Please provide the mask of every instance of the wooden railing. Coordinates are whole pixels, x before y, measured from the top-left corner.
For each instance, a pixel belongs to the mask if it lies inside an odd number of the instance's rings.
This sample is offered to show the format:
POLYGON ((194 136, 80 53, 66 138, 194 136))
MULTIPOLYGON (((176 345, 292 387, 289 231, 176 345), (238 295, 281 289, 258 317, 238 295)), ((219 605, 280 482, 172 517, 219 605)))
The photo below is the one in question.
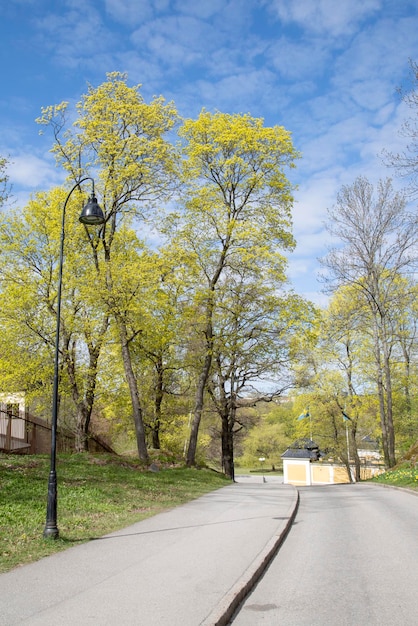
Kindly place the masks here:
MULTIPOLYGON (((42 454, 49 454, 51 447, 51 427, 49 423, 26 412, 19 411, 18 414, 12 414, 8 411, 0 408, 0 451, 11 453, 42 454), (15 436, 17 431, 24 436, 19 437, 15 436), (19 428, 12 428, 19 421, 19 428), (20 428, 24 422, 24 429, 20 428)), ((75 438, 72 432, 59 427, 57 434, 57 452, 70 452, 74 451, 74 446, 75 438)), ((95 451, 103 451, 112 452, 112 448, 95 436, 91 436, 90 439, 95 451)))

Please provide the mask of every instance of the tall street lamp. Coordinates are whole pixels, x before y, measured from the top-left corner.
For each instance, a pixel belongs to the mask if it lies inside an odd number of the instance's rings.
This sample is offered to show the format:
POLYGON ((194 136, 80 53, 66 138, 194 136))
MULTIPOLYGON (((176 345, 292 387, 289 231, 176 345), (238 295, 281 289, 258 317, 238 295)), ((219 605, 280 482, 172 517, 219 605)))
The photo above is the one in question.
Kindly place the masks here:
POLYGON ((90 225, 97 225, 105 223, 105 218, 102 210, 98 204, 94 191, 94 180, 89 177, 85 177, 75 184, 68 194, 63 207, 62 217, 60 247, 59 266, 59 275, 57 299, 57 314, 55 344, 54 371, 52 406, 51 439, 50 470, 48 482, 48 490, 46 524, 43 533, 44 538, 58 538, 59 532, 57 525, 57 487, 56 464, 57 431, 58 409, 59 352, 60 334, 61 302, 63 261, 64 255, 65 223, 66 208, 71 195, 75 189, 79 188, 81 183, 87 180, 92 181, 92 193, 86 205, 83 209, 79 219, 83 224, 90 225))

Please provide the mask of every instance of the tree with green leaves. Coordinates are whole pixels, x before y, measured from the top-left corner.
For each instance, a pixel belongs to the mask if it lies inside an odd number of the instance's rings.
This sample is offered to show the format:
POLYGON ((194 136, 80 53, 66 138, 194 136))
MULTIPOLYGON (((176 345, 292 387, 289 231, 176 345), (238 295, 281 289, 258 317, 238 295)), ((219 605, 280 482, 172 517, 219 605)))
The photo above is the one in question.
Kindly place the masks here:
POLYGON ((408 211, 404 195, 395 191, 389 178, 379 182, 376 190, 366 178, 360 177, 350 186, 344 186, 338 195, 335 207, 328 212, 327 229, 331 235, 341 242, 342 246, 333 248, 322 262, 329 272, 325 280, 330 290, 343 286, 351 286, 367 309, 370 317, 373 342, 383 447, 386 466, 393 467, 395 463, 395 435, 393 409, 393 368, 391 362, 391 352, 393 343, 392 320, 401 305, 397 285, 399 277, 412 270, 417 262, 418 227, 416 216, 408 211))
MULTIPOLYGON (((53 188, 49 193, 38 193, 28 204, 23 212, 13 210, 0 217, 0 280, 3 359, 5 353, 14 356, 2 369, 3 374, 1 384, 4 390, 17 389, 26 391, 29 397, 37 397, 44 400, 52 372, 50 367, 55 344, 54 330, 56 326, 59 246, 62 211, 66 190, 53 188)), ((85 196, 81 195, 78 202, 75 197, 69 204, 65 236, 66 245, 63 278, 62 312, 60 320, 62 342, 59 347, 61 358, 61 393, 65 388, 72 398, 75 409, 73 427, 75 434, 76 450, 87 450, 90 421, 94 403, 98 368, 98 361, 108 325, 108 313, 94 297, 98 295, 91 285, 91 273, 95 274, 93 259, 85 254, 86 239, 83 229, 77 219, 85 196)))
POLYGON ((236 433, 246 426, 240 418, 242 411, 261 402, 271 401, 280 396, 292 386, 291 365, 291 349, 292 339, 309 315, 309 303, 283 289, 283 273, 275 274, 272 270, 270 275, 243 266, 241 274, 225 274, 223 284, 218 291, 218 300, 214 316, 214 335, 212 372, 208 382, 208 390, 221 422, 222 465, 227 476, 234 478, 234 440, 236 433))
POLYGON ((186 459, 189 466, 195 463, 199 429, 204 403, 204 396, 212 366, 214 345, 214 316, 217 304, 217 293, 227 273, 234 274, 242 265, 259 264, 265 268, 283 266, 283 251, 292 249, 294 243, 291 232, 292 187, 284 172, 287 167, 292 167, 298 155, 293 147, 290 134, 282 127, 265 127, 263 121, 246 115, 212 114, 203 110, 196 120, 186 119, 180 130, 184 151, 183 176, 184 185, 180 210, 171 223, 172 241, 187 252, 199 275, 200 288, 195 292, 199 308, 204 317, 201 327, 204 347, 196 390, 194 413, 186 459))
POLYGON ((160 433, 168 428, 172 420, 169 414, 174 409, 172 400, 184 394, 189 385, 186 360, 186 339, 189 321, 186 311, 187 293, 187 282, 181 260, 164 250, 158 251, 144 250, 138 270, 128 274, 140 277, 139 285, 131 306, 132 314, 129 324, 132 329, 136 327, 140 329, 132 346, 133 361, 143 402, 144 423, 149 434, 152 448, 160 449, 160 433), (135 304, 136 315, 133 308, 135 304))
POLYGON ((357 433, 361 425, 361 413, 362 397, 367 389, 367 379, 364 372, 368 357, 372 358, 367 332, 368 322, 368 311, 352 286, 338 288, 333 296, 326 311, 324 311, 320 332, 320 339, 317 347, 322 361, 321 375, 317 377, 319 386, 323 389, 327 380, 327 394, 335 403, 327 412, 333 421, 336 442, 343 421, 349 443, 349 451, 342 448, 342 455, 350 476, 349 462, 351 457, 354 461, 356 481, 360 481, 360 459, 358 453, 357 433))
MULTIPOLYGON (((97 259, 98 279, 103 281, 109 313, 113 316, 118 329, 125 374, 130 393, 139 456, 144 462, 148 462, 148 456, 138 383, 132 361, 132 345, 140 329, 131 330, 128 326, 128 312, 126 308, 126 294, 123 294, 123 302, 119 303, 121 291, 119 287, 120 275, 115 275, 112 265, 112 253, 114 242, 121 224, 131 217, 144 220, 148 211, 169 197, 173 190, 176 179, 176 160, 174 147, 165 137, 172 130, 177 120, 177 114, 173 104, 165 102, 163 98, 154 98, 149 104, 145 102, 140 92, 140 85, 128 87, 126 75, 115 72, 108 74, 107 81, 95 88, 91 86, 77 106, 77 117, 72 126, 68 126, 68 102, 44 108, 39 123, 52 129, 55 142, 52 150, 56 156, 57 164, 67 170, 70 181, 77 181, 87 175, 96 174, 97 186, 106 221, 101 229, 99 246, 95 240, 90 239, 92 255, 97 259)), ((131 276, 130 294, 132 303, 137 283, 136 277, 131 276)), ((154 213, 154 220, 158 221, 158 214, 154 213)))

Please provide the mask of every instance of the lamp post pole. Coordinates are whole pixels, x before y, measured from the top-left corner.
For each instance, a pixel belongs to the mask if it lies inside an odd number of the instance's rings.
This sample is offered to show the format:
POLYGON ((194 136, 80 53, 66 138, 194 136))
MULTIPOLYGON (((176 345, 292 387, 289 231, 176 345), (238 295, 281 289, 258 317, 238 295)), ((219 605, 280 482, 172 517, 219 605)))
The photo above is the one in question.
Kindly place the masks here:
POLYGON ((87 180, 92 180, 92 194, 83 210, 79 220, 86 225, 102 224, 105 220, 104 214, 97 202, 94 191, 94 180, 89 177, 85 177, 75 184, 68 194, 63 207, 62 215, 60 245, 58 282, 57 303, 57 312, 54 361, 54 372, 52 405, 51 438, 50 469, 48 481, 48 488, 46 522, 43 534, 45 538, 57 539, 59 535, 57 523, 57 486, 56 463, 57 433, 58 409, 59 365, 59 354, 61 307, 62 279, 64 252, 65 228, 65 218, 67 205, 70 198, 75 189, 80 187, 81 183, 87 180))
POLYGON ((262 468, 262 478, 264 484, 266 482, 264 474, 264 467, 265 457, 259 457, 259 460, 261 464, 262 468))

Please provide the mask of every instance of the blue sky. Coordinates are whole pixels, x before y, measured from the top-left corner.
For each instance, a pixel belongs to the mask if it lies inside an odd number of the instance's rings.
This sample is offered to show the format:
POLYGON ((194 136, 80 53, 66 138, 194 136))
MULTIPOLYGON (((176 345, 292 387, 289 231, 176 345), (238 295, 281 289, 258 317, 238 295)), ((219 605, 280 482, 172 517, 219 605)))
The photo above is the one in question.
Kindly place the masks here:
POLYGON ((337 193, 343 184, 350 184, 361 174, 373 182, 394 174, 383 165, 381 153, 384 148, 395 152, 402 149, 405 140, 398 134, 402 123, 409 114, 396 91, 398 87, 408 84, 409 58, 418 61, 418 2, 412 0, 54 0, 9 0, 0 4, 0 43, 2 74, 0 97, 0 154, 10 159, 9 175, 16 201, 22 206, 32 192, 61 183, 62 177, 49 153, 52 138, 40 135, 35 121, 42 107, 64 101, 77 102, 90 84, 97 86, 105 80, 107 71, 127 72, 131 84, 141 83, 145 100, 157 94, 174 101, 181 116, 196 117, 202 108, 263 117, 266 125, 282 125, 293 134, 294 145, 303 155, 290 179, 299 186, 295 194, 294 231, 298 246, 290 259, 290 274, 295 290, 318 303, 326 303, 317 279, 317 257, 324 255, 329 240, 324 228, 326 209, 334 204, 337 193))

